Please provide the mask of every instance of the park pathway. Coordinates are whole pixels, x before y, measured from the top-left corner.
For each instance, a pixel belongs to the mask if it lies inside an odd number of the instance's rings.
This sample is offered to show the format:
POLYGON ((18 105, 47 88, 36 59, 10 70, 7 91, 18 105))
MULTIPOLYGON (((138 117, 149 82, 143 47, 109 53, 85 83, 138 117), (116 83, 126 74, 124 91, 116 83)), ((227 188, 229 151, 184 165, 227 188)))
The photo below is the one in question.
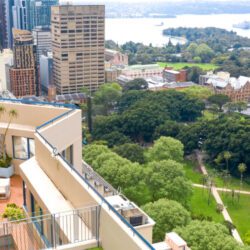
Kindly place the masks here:
MULTIPOLYGON (((216 201, 217 204, 221 204, 223 207, 222 214, 225 220, 230 222, 233 223, 233 222, 225 206, 224 205, 222 200, 219 194, 218 189, 213 184, 211 187, 211 192, 216 201)), ((208 173, 203 163, 202 154, 200 151, 196 151, 196 155, 199 165, 199 166, 201 170, 203 175, 208 175, 208 173)), ((239 243, 243 244, 243 243, 239 234, 236 228, 232 230, 232 235, 239 243)), ((204 186, 202 185, 201 185, 202 187, 204 186)), ((198 185, 200 184, 195 184, 198 185)))
MULTIPOLYGON (((243 194, 250 195, 250 191, 240 190, 235 190, 223 188, 217 187, 215 188, 219 191, 226 192, 230 192, 230 194, 233 190, 236 194, 237 193, 243 194)), ((201 184, 195 184, 194 182, 193 186, 201 188, 208 188, 208 187, 201 184)))

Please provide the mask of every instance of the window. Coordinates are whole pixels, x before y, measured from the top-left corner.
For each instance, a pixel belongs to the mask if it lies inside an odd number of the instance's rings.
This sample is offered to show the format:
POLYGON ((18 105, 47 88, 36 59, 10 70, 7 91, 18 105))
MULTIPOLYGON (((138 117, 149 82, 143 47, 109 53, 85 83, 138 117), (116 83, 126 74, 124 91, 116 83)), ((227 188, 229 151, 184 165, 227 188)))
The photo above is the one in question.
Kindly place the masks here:
POLYGON ((35 148, 34 139, 22 137, 17 136, 13 136, 12 138, 13 144, 13 157, 16 159, 24 159, 22 160, 28 159, 34 156, 35 152, 35 148))
POLYGON ((73 145, 70 146, 63 151, 62 150, 62 155, 69 163, 73 165, 73 145))
POLYGON ((43 221, 41 216, 43 216, 43 211, 40 206, 39 206, 34 198, 33 194, 31 193, 30 192, 31 205, 32 219, 34 222, 36 226, 36 227, 41 235, 45 234, 44 233, 44 229, 43 231, 44 228, 43 221))

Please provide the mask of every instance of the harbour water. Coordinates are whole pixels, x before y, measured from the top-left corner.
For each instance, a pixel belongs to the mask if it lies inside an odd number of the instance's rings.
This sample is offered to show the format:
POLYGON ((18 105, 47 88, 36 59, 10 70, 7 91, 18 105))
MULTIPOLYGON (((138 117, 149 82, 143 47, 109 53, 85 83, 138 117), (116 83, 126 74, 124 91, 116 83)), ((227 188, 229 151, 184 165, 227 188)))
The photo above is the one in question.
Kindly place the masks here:
MULTIPOLYGON (((234 29, 232 25, 240 23, 244 21, 250 21, 250 14, 218 14, 214 15, 180 15, 175 18, 106 18, 106 40, 110 39, 113 40, 119 44, 122 44, 129 41, 141 42, 147 45, 151 43, 155 46, 161 46, 167 43, 169 39, 167 36, 163 36, 162 31, 167 28, 186 27, 212 27, 223 28, 230 31, 232 30, 237 32, 241 36, 250 37, 250 30, 246 30, 235 28, 234 29)), ((171 38, 172 43, 182 42, 182 40, 171 38)))

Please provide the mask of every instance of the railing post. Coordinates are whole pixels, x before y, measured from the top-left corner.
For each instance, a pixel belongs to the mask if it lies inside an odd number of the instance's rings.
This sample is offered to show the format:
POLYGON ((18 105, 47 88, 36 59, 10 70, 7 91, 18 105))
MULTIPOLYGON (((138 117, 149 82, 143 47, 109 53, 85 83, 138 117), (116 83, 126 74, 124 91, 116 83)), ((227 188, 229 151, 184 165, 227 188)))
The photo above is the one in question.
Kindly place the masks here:
POLYGON ((56 248, 56 225, 55 218, 55 214, 52 214, 51 217, 51 232, 52 236, 51 234, 52 238, 51 236, 52 243, 52 247, 55 248, 56 248))

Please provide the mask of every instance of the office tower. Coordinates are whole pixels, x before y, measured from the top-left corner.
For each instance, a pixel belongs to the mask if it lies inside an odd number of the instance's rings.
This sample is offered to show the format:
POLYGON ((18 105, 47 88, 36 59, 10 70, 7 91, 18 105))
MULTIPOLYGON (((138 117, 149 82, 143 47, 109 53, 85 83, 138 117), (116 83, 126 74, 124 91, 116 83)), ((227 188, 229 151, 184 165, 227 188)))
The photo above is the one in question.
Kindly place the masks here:
POLYGON ((14 0, 5 0, 5 17, 6 25, 7 41, 7 46, 8 48, 12 48, 13 44, 12 30, 13 26, 13 17, 12 8, 14 4, 14 0))
POLYGON ((14 45, 13 49, 14 63, 13 67, 10 70, 10 76, 11 90, 16 97, 28 96, 35 95, 39 95, 40 90, 39 79, 38 73, 36 65, 36 48, 33 43, 33 39, 31 31, 23 30, 13 29, 13 35, 14 45))
POLYGON ((43 91, 47 92, 49 87, 49 86, 53 85, 53 61, 52 52, 49 52, 40 56, 40 67, 39 65, 40 71, 41 87, 43 91))
POLYGON ((28 5, 29 25, 29 31, 38 26, 47 27, 49 27, 51 24, 51 6, 57 5, 59 4, 59 0, 28 0, 28 5))
POLYGON ((6 25, 5 10, 5 2, 4 0, 0 0, 0 51, 4 49, 5 48, 7 48, 7 29, 6 25))
POLYGON ((37 27, 32 30, 32 32, 34 43, 35 47, 36 45, 37 57, 37 64, 39 64, 39 61, 42 54, 46 54, 46 52, 51 52, 51 33, 50 28, 46 27, 37 27))
POLYGON ((100 85, 104 83, 104 44, 105 22, 105 7, 101 5, 64 5, 62 6, 53 6, 51 10, 52 14, 51 23, 53 60, 54 80, 57 90, 59 94, 78 93, 81 91, 82 87, 87 87, 91 91, 95 91, 100 85))
POLYGON ((17 29, 28 30, 28 20, 29 18, 27 13, 28 11, 27 4, 27 0, 15 0, 14 5, 12 8, 13 26, 13 27, 17 29))

